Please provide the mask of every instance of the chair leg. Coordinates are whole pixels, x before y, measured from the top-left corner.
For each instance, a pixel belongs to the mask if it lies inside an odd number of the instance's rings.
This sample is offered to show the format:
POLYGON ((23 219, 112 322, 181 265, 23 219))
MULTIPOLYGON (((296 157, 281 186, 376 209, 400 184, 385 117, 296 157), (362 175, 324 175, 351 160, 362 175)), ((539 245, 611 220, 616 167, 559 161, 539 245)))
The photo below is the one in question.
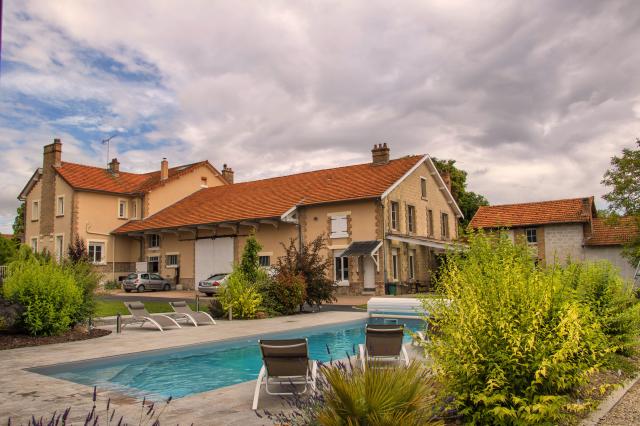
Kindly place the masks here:
POLYGON ((366 362, 366 350, 364 344, 359 344, 359 357, 361 362, 361 366, 363 370, 365 370, 366 362))
POLYGON ((317 361, 314 360, 312 364, 311 377, 312 382, 311 383, 311 387, 314 392, 316 389, 317 369, 317 361))
MULTIPOLYGON (((154 325, 162 332, 164 332, 163 327, 162 329, 161 325, 151 318, 146 318, 146 320, 150 322, 154 325)), ((143 322, 143 324, 141 326, 145 324, 143 322)))
POLYGON ((252 406, 252 410, 257 410, 258 406, 258 402, 260 393, 260 389, 265 376, 266 372, 265 366, 263 365, 258 376, 254 394, 252 406))
POLYGON ((404 358, 405 364, 405 366, 408 366, 409 364, 409 359, 407 351, 405 346, 403 344, 402 347, 402 354, 404 358))

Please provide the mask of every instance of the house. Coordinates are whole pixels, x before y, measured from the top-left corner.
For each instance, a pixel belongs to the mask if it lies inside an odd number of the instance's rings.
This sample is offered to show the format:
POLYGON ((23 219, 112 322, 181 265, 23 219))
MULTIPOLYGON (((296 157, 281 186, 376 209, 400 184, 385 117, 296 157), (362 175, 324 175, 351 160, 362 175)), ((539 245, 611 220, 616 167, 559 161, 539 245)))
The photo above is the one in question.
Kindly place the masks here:
POLYGON ((56 138, 53 143, 44 147, 43 166, 36 170, 18 197, 25 205, 25 242, 37 251, 46 250, 58 259, 66 255, 67 247, 77 237, 85 242, 89 256, 100 272, 110 272, 112 276, 134 270, 138 252, 132 251, 133 247, 128 241, 118 240, 111 232, 129 221, 146 217, 159 211, 205 186, 226 185, 230 183, 225 176, 233 173, 229 170, 219 172, 206 161, 170 168, 166 159, 162 159, 159 170, 148 173, 139 174, 120 171, 118 160, 114 158, 105 168, 62 162, 62 143, 56 138))
MULTIPOLYGON (((457 238, 457 223, 462 214, 451 194, 447 176, 440 176, 428 155, 390 159, 390 149, 385 145, 374 145, 371 161, 367 163, 233 184, 233 171, 225 167, 221 176, 211 166, 208 185, 193 187, 177 178, 173 199, 167 196, 160 202, 146 201, 149 197, 138 189, 133 198, 159 208, 138 209, 138 215, 112 221, 100 227, 104 267, 115 276, 140 268, 155 271, 189 288, 212 273, 230 271, 234 262, 238 262, 247 237, 253 233, 262 246, 260 261, 263 266, 275 265, 291 238, 307 243, 323 234, 328 240, 326 255, 331 259, 331 276, 342 294, 383 293, 385 283, 407 283, 415 280, 427 285, 437 264, 437 255, 457 238)), ((91 203, 74 209, 83 218, 75 221, 80 238, 94 239, 93 235, 81 234, 85 223, 93 223, 107 210, 113 208, 119 214, 119 193, 109 200, 110 207, 92 208, 91 203)), ((52 232, 34 227, 27 234, 38 239, 51 239, 52 232)), ((37 201, 42 191, 24 189, 22 198, 37 201)), ((113 178, 110 170, 96 169, 109 180, 113 178)), ((196 177, 199 184, 200 172, 185 173, 196 177)), ((95 185, 95 177, 83 180, 95 185)), ((57 176, 59 167, 50 167, 57 176)))
POLYGON ((522 238, 530 245, 538 259, 543 263, 556 261, 564 263, 570 260, 583 261, 608 260, 619 269, 624 278, 632 280, 635 272, 635 265, 631 265, 621 254, 623 245, 640 232, 636 219, 631 217, 623 217, 614 222, 599 217, 594 202, 594 196, 589 197, 480 207, 470 222, 470 227, 492 231, 504 228, 512 240, 522 238))

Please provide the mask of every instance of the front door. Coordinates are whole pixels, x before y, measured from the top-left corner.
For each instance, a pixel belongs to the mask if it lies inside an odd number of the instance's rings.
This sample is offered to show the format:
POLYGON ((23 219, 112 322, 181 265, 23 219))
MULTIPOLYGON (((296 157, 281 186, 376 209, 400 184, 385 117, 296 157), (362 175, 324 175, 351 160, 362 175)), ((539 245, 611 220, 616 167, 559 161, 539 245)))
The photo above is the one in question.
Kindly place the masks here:
POLYGON ((371 256, 364 256, 363 262, 364 272, 364 289, 375 289, 375 271, 376 267, 374 262, 371 256))

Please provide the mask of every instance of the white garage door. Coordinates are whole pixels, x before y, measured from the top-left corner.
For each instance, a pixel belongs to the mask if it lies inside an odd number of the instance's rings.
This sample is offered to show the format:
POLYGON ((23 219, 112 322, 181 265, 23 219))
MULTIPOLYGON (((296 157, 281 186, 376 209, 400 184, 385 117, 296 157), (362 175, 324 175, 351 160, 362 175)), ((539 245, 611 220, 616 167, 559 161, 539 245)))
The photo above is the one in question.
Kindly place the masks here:
POLYGON ((233 248, 234 238, 228 236, 227 238, 207 239, 196 240, 195 251, 195 275, 196 283, 207 278, 211 275, 215 273, 232 272, 233 266, 233 248))

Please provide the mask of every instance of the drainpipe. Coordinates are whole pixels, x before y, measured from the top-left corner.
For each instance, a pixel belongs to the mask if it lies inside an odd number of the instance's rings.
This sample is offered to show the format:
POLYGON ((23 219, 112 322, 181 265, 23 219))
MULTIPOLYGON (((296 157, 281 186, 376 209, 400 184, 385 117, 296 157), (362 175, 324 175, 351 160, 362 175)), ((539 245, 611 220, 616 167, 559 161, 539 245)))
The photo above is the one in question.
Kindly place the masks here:
POLYGON ((388 280, 386 267, 387 265, 387 242, 386 238, 387 232, 387 215, 385 211, 384 204, 384 199, 380 199, 380 205, 382 210, 383 220, 382 227, 383 225, 383 246, 382 244, 383 252, 382 260, 383 276, 383 286, 386 295, 386 284, 388 280))

